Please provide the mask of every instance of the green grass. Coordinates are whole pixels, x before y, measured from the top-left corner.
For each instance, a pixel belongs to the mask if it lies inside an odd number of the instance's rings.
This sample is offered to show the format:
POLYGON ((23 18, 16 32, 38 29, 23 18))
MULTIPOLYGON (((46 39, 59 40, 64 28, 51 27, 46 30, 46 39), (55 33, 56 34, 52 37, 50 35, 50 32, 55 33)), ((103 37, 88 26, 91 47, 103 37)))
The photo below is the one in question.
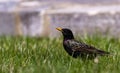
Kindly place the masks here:
MULTIPOLYGON (((118 37, 117 39, 108 37, 98 36, 89 36, 91 37, 86 36, 81 38, 84 42, 99 48, 103 50, 111 52, 113 55, 114 56, 104 57, 100 57, 99 59, 99 63, 97 64, 95 63, 91 60, 86 61, 82 61, 80 58, 76 59, 73 58, 69 56, 68 55, 64 50, 62 44, 62 38, 51 39, 47 38, 42 38, 18 37, 0 37, 0 73, 119 73, 120 71, 120 40, 118 37)), ((79 36, 78 38, 77 36, 77 40, 80 40, 79 36)))

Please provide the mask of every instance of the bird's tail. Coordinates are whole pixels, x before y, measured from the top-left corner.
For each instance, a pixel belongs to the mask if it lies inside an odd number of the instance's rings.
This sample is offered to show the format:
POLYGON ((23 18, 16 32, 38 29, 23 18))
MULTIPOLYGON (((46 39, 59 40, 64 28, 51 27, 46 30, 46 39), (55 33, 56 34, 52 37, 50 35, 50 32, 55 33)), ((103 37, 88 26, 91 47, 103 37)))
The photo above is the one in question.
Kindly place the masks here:
POLYGON ((109 55, 110 53, 105 51, 99 50, 97 50, 97 53, 102 56, 105 55, 109 55))

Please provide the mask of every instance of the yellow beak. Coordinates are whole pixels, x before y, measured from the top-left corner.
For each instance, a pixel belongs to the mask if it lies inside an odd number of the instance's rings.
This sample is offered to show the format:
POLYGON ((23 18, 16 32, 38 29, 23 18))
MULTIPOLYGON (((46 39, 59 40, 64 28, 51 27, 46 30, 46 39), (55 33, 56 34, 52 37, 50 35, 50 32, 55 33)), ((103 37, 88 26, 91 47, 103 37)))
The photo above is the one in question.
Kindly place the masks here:
POLYGON ((56 30, 62 31, 62 28, 59 27, 55 29, 58 29, 56 30))

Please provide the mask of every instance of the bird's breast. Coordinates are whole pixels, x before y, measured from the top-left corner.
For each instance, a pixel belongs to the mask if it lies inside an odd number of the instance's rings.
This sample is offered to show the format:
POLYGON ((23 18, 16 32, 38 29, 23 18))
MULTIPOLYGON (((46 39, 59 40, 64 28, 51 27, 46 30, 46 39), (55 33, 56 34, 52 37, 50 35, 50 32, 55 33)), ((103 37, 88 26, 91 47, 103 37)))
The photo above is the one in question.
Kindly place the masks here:
POLYGON ((73 51, 71 47, 70 49, 70 46, 68 42, 67 41, 63 41, 63 46, 66 52, 70 55, 72 55, 73 51))

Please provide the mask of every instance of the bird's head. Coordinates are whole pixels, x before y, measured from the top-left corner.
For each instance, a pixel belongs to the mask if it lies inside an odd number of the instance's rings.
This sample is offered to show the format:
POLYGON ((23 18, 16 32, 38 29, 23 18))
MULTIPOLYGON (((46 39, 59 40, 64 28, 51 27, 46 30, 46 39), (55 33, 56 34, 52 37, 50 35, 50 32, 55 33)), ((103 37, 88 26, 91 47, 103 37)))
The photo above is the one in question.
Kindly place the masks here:
POLYGON ((55 29, 60 30, 58 31, 62 32, 64 39, 74 39, 74 38, 73 34, 71 30, 67 28, 61 28, 59 27, 55 29))

